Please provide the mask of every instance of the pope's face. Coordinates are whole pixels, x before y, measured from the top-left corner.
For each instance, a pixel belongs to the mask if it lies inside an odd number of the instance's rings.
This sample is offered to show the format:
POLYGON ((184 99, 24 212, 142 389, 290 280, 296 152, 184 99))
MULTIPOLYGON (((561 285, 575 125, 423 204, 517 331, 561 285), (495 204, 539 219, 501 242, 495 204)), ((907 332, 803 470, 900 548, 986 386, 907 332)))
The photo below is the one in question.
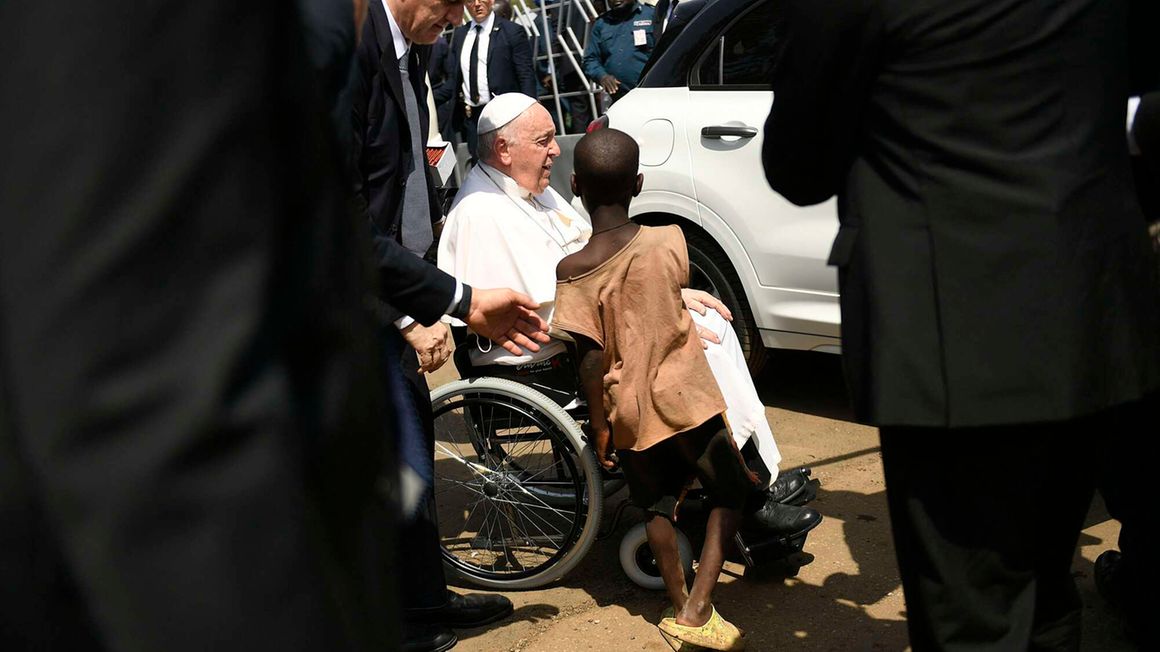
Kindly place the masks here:
POLYGON ((467 0, 466 7, 469 13, 475 21, 481 23, 486 19, 493 9, 494 0, 467 0))
POLYGON ((432 44, 448 26, 456 26, 462 23, 464 4, 463 0, 388 0, 392 13, 405 37, 413 43, 422 44, 432 44))
POLYGON ((548 111, 542 105, 534 104, 519 119, 516 139, 508 145, 508 152, 511 157, 511 177, 519 186, 536 194, 542 193, 549 185, 551 168, 556 157, 561 153, 555 138, 555 125, 548 111))

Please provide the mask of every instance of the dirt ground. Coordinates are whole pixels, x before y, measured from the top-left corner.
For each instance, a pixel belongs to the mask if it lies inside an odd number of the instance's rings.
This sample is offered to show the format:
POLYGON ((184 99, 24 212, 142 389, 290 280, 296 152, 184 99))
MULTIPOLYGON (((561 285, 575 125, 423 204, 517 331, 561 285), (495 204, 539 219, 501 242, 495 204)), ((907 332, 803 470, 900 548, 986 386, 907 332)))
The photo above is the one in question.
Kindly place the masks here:
MULTIPOLYGON (((837 355, 774 351, 757 385, 783 457, 783 468, 808 465, 821 484, 814 506, 826 519, 809 536, 804 550, 814 557, 795 577, 752 571, 739 564, 728 563, 714 598, 725 616, 748 632, 749 650, 757 652, 782 649, 899 651, 908 649, 905 606, 892 545, 876 430, 851 422, 837 355)), ((617 557, 620 537, 635 521, 630 510, 610 537, 597 541, 584 561, 562 581, 541 590, 505 593, 517 607, 512 618, 486 628, 460 631, 457 652, 553 652, 579 650, 666 652, 670 649, 654 627, 666 602, 664 594, 639 588, 622 573, 617 557)), ((1117 617, 1105 608, 1095 590, 1091 572, 1098 553, 1115 546, 1118 524, 1108 518, 1098 497, 1090 512, 1072 568, 1085 603, 1083 651, 1112 651, 1134 649, 1123 637, 1117 617)), ((454 372, 442 371, 431 379, 433 386, 450 380, 454 372)), ((623 491, 608 501, 606 515, 627 494, 623 491)), ((452 587, 459 592, 475 592, 471 587, 452 587)))

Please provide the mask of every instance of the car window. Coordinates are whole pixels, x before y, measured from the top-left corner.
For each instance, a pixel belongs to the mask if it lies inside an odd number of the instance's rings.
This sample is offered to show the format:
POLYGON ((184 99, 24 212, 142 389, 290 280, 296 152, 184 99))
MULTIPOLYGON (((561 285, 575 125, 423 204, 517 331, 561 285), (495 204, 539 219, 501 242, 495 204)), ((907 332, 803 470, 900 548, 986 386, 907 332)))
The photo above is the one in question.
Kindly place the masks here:
POLYGON ((774 7, 772 0, 765 0, 755 4, 730 25, 722 34, 717 37, 694 70, 690 87, 705 89, 768 87, 775 56, 774 7))

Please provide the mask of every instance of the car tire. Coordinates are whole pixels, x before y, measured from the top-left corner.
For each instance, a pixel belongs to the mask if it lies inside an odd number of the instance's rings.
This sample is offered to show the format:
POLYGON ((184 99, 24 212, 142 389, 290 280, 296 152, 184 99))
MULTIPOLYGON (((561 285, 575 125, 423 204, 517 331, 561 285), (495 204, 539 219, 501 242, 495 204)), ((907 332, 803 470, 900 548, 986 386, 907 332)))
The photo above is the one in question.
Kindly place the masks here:
POLYGON ((688 248, 690 267, 690 287, 707 291, 720 299, 733 313, 733 326, 745 356, 750 373, 754 378, 759 375, 766 361, 767 354, 739 277, 725 253, 710 237, 701 232, 686 227, 684 231, 688 248))

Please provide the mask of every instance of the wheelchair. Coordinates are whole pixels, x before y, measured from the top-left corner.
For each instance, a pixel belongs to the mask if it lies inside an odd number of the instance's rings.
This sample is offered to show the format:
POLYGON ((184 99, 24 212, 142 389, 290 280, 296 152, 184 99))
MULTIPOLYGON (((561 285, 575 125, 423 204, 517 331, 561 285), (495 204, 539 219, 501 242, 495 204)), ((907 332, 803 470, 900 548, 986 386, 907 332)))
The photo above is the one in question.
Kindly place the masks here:
MULTIPOLYGON (((589 418, 579 385, 574 349, 570 347, 548 359, 517 366, 472 366, 467 354, 476 341, 461 329, 453 329, 457 346, 453 358, 461 378, 432 390, 432 406, 435 428, 435 494, 443 560, 450 579, 491 590, 521 590, 538 588, 559 580, 576 567, 598 539, 613 531, 629 501, 622 501, 604 534, 600 532, 605 500, 627 486, 620 472, 609 472, 600 465, 580 425, 589 418)), ((793 561, 804 545, 806 532, 792 537, 765 536, 752 532, 739 532, 734 541, 739 560, 751 567, 777 559, 793 575, 802 563, 793 561)), ((620 565, 633 582, 647 589, 664 588, 644 535, 643 523, 630 528, 620 543, 620 565)), ((693 546, 685 532, 678 528, 678 543, 687 576, 692 572, 693 546)), ((682 509, 682 526, 696 525, 702 496, 692 491, 686 502, 693 516, 687 519, 682 509)))

